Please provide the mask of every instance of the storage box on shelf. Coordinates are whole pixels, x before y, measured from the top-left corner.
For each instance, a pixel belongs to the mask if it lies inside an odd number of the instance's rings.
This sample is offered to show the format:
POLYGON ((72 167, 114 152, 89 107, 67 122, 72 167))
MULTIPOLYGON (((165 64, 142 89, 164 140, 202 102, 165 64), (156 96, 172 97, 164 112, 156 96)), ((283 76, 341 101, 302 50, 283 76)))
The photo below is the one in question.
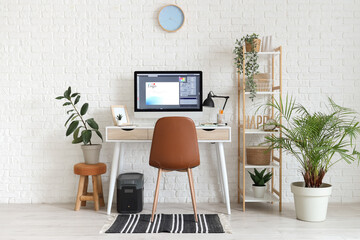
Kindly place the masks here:
MULTIPOLYGON (((282 150, 276 151, 272 150, 270 164, 260 165, 252 165, 247 163, 246 156, 247 138, 253 135, 261 137, 264 137, 270 134, 278 134, 282 135, 282 129, 277 129, 273 131, 265 131, 261 129, 247 129, 245 124, 246 120, 246 96, 251 94, 245 89, 246 83, 245 75, 238 74, 238 154, 238 202, 242 201, 243 212, 245 209, 245 202, 279 202, 279 211, 281 211, 282 203, 282 150), (252 191, 246 191, 246 179, 247 169, 252 169, 254 168, 262 169, 266 168, 273 173, 272 179, 264 198, 255 198, 252 191), (278 189, 275 188, 275 181, 277 181, 278 189), (278 172, 274 170, 278 168, 278 172), (242 172, 242 178, 240 177, 242 172)), ((268 97, 274 101, 275 98, 280 98, 282 93, 282 50, 281 45, 272 52, 258 52, 259 57, 271 57, 271 73, 261 74, 254 77, 255 81, 259 84, 256 94, 268 97), (278 61, 278 74, 276 79, 275 77, 275 62, 278 61), (269 77, 269 81, 265 80, 269 77)), ((274 109, 271 109, 271 118, 275 117, 274 109)), ((246 54, 245 47, 243 47, 243 53, 246 54)), ((245 58, 242 66, 245 66, 245 58)), ((242 71, 245 72, 245 67, 242 71)))

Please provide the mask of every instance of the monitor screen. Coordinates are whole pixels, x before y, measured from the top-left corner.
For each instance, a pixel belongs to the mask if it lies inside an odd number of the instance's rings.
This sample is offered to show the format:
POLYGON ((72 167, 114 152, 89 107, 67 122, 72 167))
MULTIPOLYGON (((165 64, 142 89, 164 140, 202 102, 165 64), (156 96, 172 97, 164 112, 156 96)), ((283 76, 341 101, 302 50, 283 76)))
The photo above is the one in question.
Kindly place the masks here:
POLYGON ((134 74, 135 84, 134 82, 135 92, 135 112, 158 111, 202 111, 202 71, 196 71, 136 71, 134 74))

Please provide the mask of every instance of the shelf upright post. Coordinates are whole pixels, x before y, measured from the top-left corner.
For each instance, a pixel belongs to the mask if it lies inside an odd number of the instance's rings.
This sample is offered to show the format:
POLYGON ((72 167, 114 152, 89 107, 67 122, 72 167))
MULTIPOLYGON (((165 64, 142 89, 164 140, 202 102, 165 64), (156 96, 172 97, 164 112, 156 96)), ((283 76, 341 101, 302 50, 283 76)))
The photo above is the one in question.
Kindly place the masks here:
MULTIPOLYGON (((275 57, 276 56, 272 55, 272 91, 273 93, 271 97, 272 104, 273 106, 274 102, 274 98, 275 76, 275 57)), ((274 192, 274 177, 272 177, 271 180, 271 194, 275 193, 274 192)), ((274 149, 272 149, 271 152, 271 160, 273 164, 274 162, 274 149)), ((271 109, 271 119, 274 119, 274 108, 272 105, 271 109)), ((271 169, 272 176, 274 176, 274 168, 271 169)), ((274 136, 274 134, 271 135, 274 136)))
POLYGON ((237 185, 238 191, 238 202, 240 205, 240 190, 241 192, 240 183, 240 174, 239 174, 241 170, 240 168, 241 150, 240 136, 241 132, 240 127, 241 129, 241 118, 240 101, 240 97, 241 93, 240 86, 241 86, 239 69, 237 69, 238 87, 238 124, 238 161, 238 187, 237 185))
MULTIPOLYGON (((282 209, 282 148, 280 148, 279 157, 279 163, 280 167, 279 172, 279 179, 280 177, 279 184, 279 210, 281 213, 282 209)), ((280 46, 279 49, 280 53, 279 60, 279 82, 280 90, 279 88, 280 94, 279 93, 281 99, 282 97, 282 46, 280 46)), ((280 115, 280 125, 282 125, 282 117, 281 110, 280 115)), ((282 128, 280 128, 280 138, 282 138, 282 128)), ((283 104, 279 105, 282 106, 282 105, 283 104)))
POLYGON ((242 130, 243 128, 242 137, 242 141, 243 149, 242 156, 243 180, 242 189, 243 209, 243 213, 245 210, 245 188, 246 190, 245 181, 245 155, 245 131, 246 124, 245 107, 245 86, 246 88, 245 79, 245 63, 246 59, 245 52, 245 44, 243 47, 243 57, 244 55, 243 62, 243 70, 242 87, 242 91, 243 109, 243 119, 242 130))

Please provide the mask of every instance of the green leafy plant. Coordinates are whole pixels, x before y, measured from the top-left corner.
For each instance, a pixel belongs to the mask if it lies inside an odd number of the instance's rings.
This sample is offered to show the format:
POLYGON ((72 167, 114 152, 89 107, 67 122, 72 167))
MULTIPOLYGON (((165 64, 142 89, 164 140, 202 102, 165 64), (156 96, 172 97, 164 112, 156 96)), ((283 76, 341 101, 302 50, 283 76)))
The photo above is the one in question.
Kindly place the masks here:
POLYGON ((276 117, 276 126, 282 128, 282 136, 272 135, 266 137, 265 143, 270 144, 270 148, 275 149, 282 149, 294 156, 301 165, 302 173, 305 183, 305 187, 317 188, 321 186, 323 178, 330 168, 336 163, 342 161, 350 163, 356 160, 360 161, 360 154, 356 149, 354 141, 358 136, 360 132, 359 122, 356 119, 355 112, 351 109, 339 106, 329 97, 328 113, 324 113, 320 111, 310 113, 304 106, 295 103, 294 99, 287 96, 284 104, 282 100, 267 103, 266 106, 274 107, 278 113, 276 117), (285 122, 280 124, 280 118, 285 122))
POLYGON ((118 114, 116 117, 117 120, 120 121, 121 121, 121 120, 123 116, 122 114, 118 114))
POLYGON ((260 173, 255 167, 254 172, 255 173, 251 173, 249 170, 248 173, 249 173, 252 180, 253 180, 254 186, 265 186, 265 184, 272 178, 272 174, 273 173, 269 172, 265 174, 266 170, 267 169, 263 169, 260 173))
POLYGON ((256 96, 256 84, 254 80, 254 76, 259 73, 258 71, 259 65, 257 62, 258 58, 258 54, 255 50, 256 46, 255 40, 258 39, 259 35, 254 33, 251 35, 247 35, 241 38, 240 40, 236 39, 234 52, 236 56, 234 57, 236 68, 237 68, 237 72, 241 74, 245 74, 246 77, 246 88, 248 88, 250 92, 250 98, 253 100, 256 96), (246 52, 244 57, 243 51, 243 47, 246 43, 250 43, 252 47, 250 52, 246 52), (243 71, 243 63, 245 57, 245 73, 243 71))
POLYGON ((89 118, 84 121, 84 116, 87 112, 89 105, 88 103, 84 103, 81 107, 79 112, 77 105, 80 100, 80 93, 71 93, 71 87, 69 86, 67 90, 64 92, 63 96, 59 96, 54 99, 60 100, 64 99, 66 100, 63 106, 71 106, 71 109, 67 110, 67 114, 69 117, 65 123, 65 127, 67 127, 66 136, 73 134, 73 139, 72 143, 75 144, 83 142, 86 145, 91 144, 92 132, 95 132, 103 141, 102 135, 99 130, 99 127, 94 118, 89 118), (67 126, 69 122, 69 126, 67 126))

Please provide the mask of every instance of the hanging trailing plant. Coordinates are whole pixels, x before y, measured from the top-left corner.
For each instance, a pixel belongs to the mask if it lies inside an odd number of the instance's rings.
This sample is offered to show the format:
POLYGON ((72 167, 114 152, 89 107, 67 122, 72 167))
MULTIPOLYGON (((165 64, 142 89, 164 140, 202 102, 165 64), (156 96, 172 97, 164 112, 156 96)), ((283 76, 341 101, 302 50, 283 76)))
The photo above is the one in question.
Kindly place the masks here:
POLYGON ((234 59, 235 60, 235 64, 237 68, 237 72, 241 74, 245 74, 246 78, 246 87, 250 92, 250 99, 253 100, 256 96, 256 84, 254 80, 254 75, 258 73, 259 66, 257 62, 258 56, 256 49, 256 44, 258 43, 254 40, 258 40, 259 35, 254 33, 253 34, 244 36, 240 40, 236 39, 234 52, 236 56, 234 59), (243 47, 246 43, 251 44, 251 50, 245 53, 245 73, 243 73, 243 62, 244 60, 243 47))

